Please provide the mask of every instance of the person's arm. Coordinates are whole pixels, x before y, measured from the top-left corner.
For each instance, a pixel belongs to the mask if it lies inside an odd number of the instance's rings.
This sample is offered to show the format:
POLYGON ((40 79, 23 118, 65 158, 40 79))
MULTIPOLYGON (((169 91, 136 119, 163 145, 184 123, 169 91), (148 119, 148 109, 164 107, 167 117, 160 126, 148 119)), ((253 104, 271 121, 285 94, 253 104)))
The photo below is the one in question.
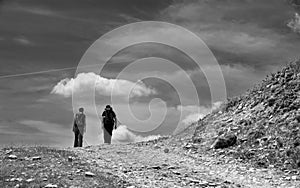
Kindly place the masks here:
POLYGON ((115 124, 114 128, 117 129, 117 118, 115 116, 115 124))
POLYGON ((75 132, 75 128, 76 120, 76 114, 75 114, 73 122, 73 129, 72 127, 73 131, 74 132, 75 132))
POLYGON ((114 119, 114 125, 115 123, 114 128, 115 129, 117 129, 117 118, 115 113, 113 111, 114 119))
POLYGON ((105 112, 103 112, 101 117, 101 121, 102 125, 101 126, 102 130, 104 128, 104 124, 105 112))

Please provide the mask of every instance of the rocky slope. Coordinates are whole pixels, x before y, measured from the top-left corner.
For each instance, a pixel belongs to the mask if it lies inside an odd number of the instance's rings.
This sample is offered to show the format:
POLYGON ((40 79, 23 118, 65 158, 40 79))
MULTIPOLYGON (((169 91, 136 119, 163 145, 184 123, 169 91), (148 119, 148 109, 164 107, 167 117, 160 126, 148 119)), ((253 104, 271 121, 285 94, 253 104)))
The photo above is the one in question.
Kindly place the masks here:
POLYGON ((199 150, 218 153, 221 155, 232 156, 245 162, 250 162, 259 167, 270 167, 278 168, 289 173, 295 173, 299 175, 300 163, 300 68, 300 61, 291 63, 281 70, 268 76, 258 85, 243 95, 230 99, 219 109, 208 115, 198 123, 193 139, 193 143, 199 150))

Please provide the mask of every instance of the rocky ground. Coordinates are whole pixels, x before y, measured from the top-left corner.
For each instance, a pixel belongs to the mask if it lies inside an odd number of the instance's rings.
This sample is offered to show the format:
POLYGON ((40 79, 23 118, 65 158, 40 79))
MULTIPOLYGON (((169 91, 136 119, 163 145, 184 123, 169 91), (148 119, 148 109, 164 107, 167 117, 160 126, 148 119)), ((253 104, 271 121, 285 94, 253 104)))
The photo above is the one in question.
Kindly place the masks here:
POLYGON ((42 147, 16 148, 5 148, 0 151, 1 163, 1 170, 0 183, 1 187, 109 187, 125 187, 129 188, 148 187, 213 187, 224 188, 247 187, 285 187, 295 188, 300 187, 300 182, 298 178, 289 177, 283 172, 271 167, 265 168, 257 168, 250 164, 246 164, 232 157, 220 156, 216 149, 214 154, 209 154, 202 153, 197 150, 197 145, 193 143, 193 133, 198 124, 194 124, 186 131, 180 135, 170 138, 163 138, 159 140, 130 144, 90 146, 81 148, 54 149, 42 147))
POLYGON ((123 183, 112 177, 94 170, 95 175, 90 173, 90 165, 84 160, 79 160, 79 157, 73 152, 67 149, 59 149, 43 147, 19 147, 17 148, 5 148, 0 151, 1 164, 0 169, 0 187, 46 187, 50 188, 61 187, 122 187, 123 183))

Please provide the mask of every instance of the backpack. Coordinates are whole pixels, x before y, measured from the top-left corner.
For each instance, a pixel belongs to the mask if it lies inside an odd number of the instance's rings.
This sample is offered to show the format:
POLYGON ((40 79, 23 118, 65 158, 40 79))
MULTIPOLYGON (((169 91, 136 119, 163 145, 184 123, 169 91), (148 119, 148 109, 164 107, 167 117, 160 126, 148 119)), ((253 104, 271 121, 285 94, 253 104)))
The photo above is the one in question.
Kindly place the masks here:
POLYGON ((76 114, 75 121, 76 125, 83 125, 84 123, 84 114, 76 114))
POLYGON ((114 116, 115 118, 114 113, 113 111, 105 111, 105 115, 104 122, 107 123, 114 123, 114 116))

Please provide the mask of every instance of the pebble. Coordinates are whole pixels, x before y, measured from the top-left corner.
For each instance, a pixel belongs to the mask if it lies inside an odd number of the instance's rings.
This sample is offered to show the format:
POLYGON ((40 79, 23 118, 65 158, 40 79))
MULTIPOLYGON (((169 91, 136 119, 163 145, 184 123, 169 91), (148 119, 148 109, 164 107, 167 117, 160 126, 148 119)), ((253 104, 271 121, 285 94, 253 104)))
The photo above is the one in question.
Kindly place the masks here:
POLYGON ((31 179, 27 179, 26 182, 29 183, 34 181, 34 179, 30 178, 31 179))
POLYGON ((94 177, 96 175, 94 173, 90 172, 85 172, 85 176, 88 177, 94 177))
POLYGON ((33 160, 31 161, 41 160, 41 157, 39 156, 35 156, 31 158, 33 160))
POLYGON ((11 154, 13 150, 9 149, 10 150, 6 150, 5 153, 6 155, 11 154))
POLYGON ((204 180, 197 183, 200 184, 198 185, 204 186, 209 184, 210 183, 204 180))
POLYGON ((291 177, 285 177, 285 180, 289 181, 290 179, 291 181, 291 177))
POLYGON ((158 170, 162 168, 159 166, 153 166, 151 167, 150 168, 150 169, 154 169, 158 170))
POLYGON ((298 179, 297 176, 292 176, 291 179, 293 180, 297 180, 298 179))
POLYGON ((47 188, 57 188, 58 186, 54 184, 48 184, 44 187, 47 188))
POLYGON ((17 159, 17 156, 15 155, 9 155, 8 158, 13 160, 17 159))

